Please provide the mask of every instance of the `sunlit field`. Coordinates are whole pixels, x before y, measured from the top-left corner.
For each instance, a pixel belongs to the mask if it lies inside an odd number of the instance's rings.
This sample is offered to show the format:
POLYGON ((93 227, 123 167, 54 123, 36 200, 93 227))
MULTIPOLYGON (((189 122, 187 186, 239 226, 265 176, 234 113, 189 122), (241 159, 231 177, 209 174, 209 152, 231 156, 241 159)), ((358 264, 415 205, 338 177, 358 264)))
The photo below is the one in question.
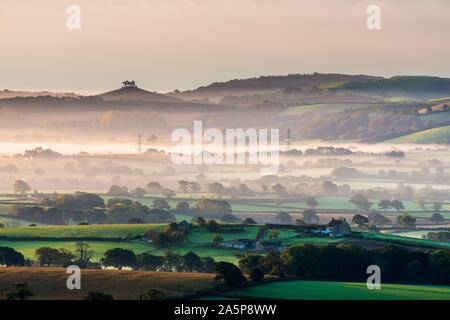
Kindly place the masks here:
POLYGON ((284 299, 307 300, 425 300, 450 300, 450 287, 410 285, 384 284, 381 285, 381 290, 368 290, 366 283, 327 282, 305 281, 285 281, 266 284, 233 291, 225 295, 229 297, 239 297, 268 298, 277 299, 282 292, 284 299))

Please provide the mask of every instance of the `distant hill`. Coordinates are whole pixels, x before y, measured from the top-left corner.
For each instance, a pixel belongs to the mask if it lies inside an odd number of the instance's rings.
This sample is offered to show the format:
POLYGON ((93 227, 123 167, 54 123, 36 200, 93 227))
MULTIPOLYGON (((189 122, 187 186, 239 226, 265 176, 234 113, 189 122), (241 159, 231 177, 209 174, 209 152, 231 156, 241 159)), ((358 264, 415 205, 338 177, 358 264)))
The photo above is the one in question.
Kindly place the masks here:
POLYGON ((33 96, 6 98, 0 99, 0 110, 6 110, 14 112, 25 112, 28 114, 50 112, 72 112, 95 111, 102 112, 112 110, 134 110, 162 112, 198 112, 229 111, 234 110, 232 106, 203 103, 189 102, 146 91, 138 88, 123 88, 117 90, 98 95, 90 96, 62 97, 43 96, 31 97, 33 96))
POLYGON ((378 79, 362 82, 347 81, 327 84, 320 87, 321 89, 336 92, 343 92, 361 95, 369 95, 381 97, 413 97, 423 99, 446 97, 450 96, 450 78, 445 78, 421 76, 396 76, 388 79, 378 79))
POLYGON ((111 91, 97 95, 105 101, 109 102, 114 101, 112 102, 124 101, 131 102, 135 101, 144 102, 179 102, 179 99, 161 94, 155 93, 135 87, 123 87, 119 89, 111 91))
POLYGON ((313 74, 292 74, 284 76, 263 76, 255 78, 243 79, 236 79, 224 82, 215 82, 209 85, 200 87, 196 89, 181 92, 175 91, 169 94, 170 96, 185 99, 209 99, 215 101, 222 99, 223 97, 232 95, 239 96, 258 93, 258 94, 278 91, 288 89, 295 91, 299 91, 315 87, 329 83, 342 82, 348 81, 355 82, 374 80, 383 78, 373 76, 363 75, 327 74, 315 73, 313 74))
POLYGON ((10 98, 23 97, 39 97, 43 96, 58 97, 68 97, 72 98, 74 97, 78 97, 79 95, 74 93, 68 92, 59 92, 41 91, 37 92, 29 91, 14 91, 6 89, 2 90, 0 90, 0 99, 10 98))

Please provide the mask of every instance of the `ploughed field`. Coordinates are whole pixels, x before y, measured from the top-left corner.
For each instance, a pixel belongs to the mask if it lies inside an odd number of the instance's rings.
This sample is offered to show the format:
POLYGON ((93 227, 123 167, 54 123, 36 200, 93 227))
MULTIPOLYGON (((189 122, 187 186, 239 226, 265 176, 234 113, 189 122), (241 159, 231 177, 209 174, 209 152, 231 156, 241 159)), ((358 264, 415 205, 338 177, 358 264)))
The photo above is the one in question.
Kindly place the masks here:
POLYGON ((14 283, 27 283, 29 289, 36 295, 31 299, 48 300, 79 300, 88 295, 88 291, 97 291, 106 294, 112 294, 115 300, 134 300, 139 299, 139 295, 148 289, 156 289, 162 291, 168 296, 177 296, 187 294, 191 294, 198 290, 210 288, 214 282, 213 278, 215 274, 189 273, 163 272, 133 271, 123 270, 81 270, 81 290, 69 290, 66 285, 67 278, 71 275, 66 273, 66 269, 62 268, 0 268, 0 291, 11 289, 14 283))

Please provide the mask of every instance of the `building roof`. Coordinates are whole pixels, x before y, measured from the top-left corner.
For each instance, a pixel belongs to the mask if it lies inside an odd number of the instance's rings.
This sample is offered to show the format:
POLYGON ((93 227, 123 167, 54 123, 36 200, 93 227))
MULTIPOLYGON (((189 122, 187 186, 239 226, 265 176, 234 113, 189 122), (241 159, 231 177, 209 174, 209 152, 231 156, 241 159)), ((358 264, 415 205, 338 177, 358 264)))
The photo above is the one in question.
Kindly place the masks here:
POLYGON ((346 221, 344 220, 346 219, 342 220, 335 220, 333 217, 332 220, 327 224, 327 228, 328 227, 332 228, 337 226, 346 221))

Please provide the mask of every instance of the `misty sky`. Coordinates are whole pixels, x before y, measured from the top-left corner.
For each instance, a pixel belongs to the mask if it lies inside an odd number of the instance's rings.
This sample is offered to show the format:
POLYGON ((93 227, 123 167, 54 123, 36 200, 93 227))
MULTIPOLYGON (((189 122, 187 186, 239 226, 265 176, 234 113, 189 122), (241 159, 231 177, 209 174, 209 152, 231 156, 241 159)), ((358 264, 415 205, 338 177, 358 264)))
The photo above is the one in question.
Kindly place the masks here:
POLYGON ((450 77, 450 0, 397 0, 393 1, 335 0, 150 0, 0 0, 0 89, 11 89, 69 91, 88 93, 117 88, 124 79, 136 80, 138 86, 154 91, 167 91, 175 89, 190 89, 213 82, 264 75, 274 75, 295 73, 332 72, 389 76, 396 75, 433 75, 450 77), (371 4, 380 5, 382 12, 382 30, 372 32, 366 28, 366 8, 371 4), (69 31, 66 26, 67 7, 72 4, 81 6, 81 30, 69 31))

